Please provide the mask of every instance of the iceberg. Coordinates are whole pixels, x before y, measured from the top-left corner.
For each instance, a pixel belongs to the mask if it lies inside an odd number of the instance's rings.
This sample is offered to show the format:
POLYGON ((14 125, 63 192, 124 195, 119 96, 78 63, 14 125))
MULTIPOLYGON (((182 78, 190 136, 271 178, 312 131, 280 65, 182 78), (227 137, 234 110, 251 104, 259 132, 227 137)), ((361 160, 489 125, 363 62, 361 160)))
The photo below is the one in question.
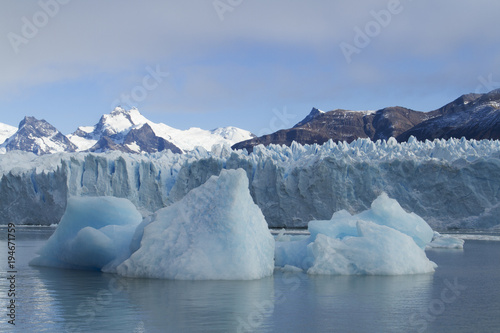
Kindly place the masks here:
POLYGON ((68 200, 66 210, 55 232, 38 252, 39 256, 33 259, 29 264, 37 266, 45 266, 72 269, 100 270, 106 267, 111 267, 121 262, 130 256, 130 243, 136 228, 142 220, 142 216, 128 199, 109 197, 73 197, 68 200))
POLYGON ((434 231, 434 235, 432 240, 427 246, 428 249, 436 248, 447 249, 463 249, 464 241, 464 240, 459 238, 448 235, 443 235, 438 232, 434 231))
POLYGON ((374 201, 370 209, 354 216, 343 210, 335 213, 330 220, 311 221, 308 226, 310 236, 304 239, 276 242, 276 264, 282 267, 293 266, 306 270, 308 274, 359 275, 394 275, 424 273, 433 272, 437 266, 427 258, 424 250, 426 245, 432 240, 433 232, 423 219, 412 213, 406 213, 395 200, 389 198, 384 192, 374 201))
MULTIPOLYGON (((257 279, 272 275, 274 267, 274 240, 262 213, 250 196, 248 179, 244 170, 222 170, 219 176, 213 176, 204 184, 192 190, 181 200, 165 208, 158 210, 147 222, 142 224, 134 236, 137 240, 142 235, 139 247, 131 256, 116 268, 116 272, 121 276, 190 280, 238 280, 257 279)), ((131 246, 136 247, 138 243, 136 239, 131 246)))
POLYGON ((70 269, 99 270, 127 277, 187 280, 245 280, 258 279, 272 275, 275 268, 288 272, 305 271, 309 274, 360 275, 392 275, 426 273, 433 272, 436 265, 426 257, 424 250, 434 237, 435 247, 454 244, 458 241, 433 232, 423 219, 402 209, 398 202, 383 193, 372 204, 370 209, 353 216, 345 210, 334 213, 330 220, 316 220, 309 223, 309 235, 284 235, 283 229, 274 240, 259 207, 254 203, 250 194, 247 173, 242 169, 222 170, 219 176, 213 176, 202 185, 192 190, 180 200, 143 219, 133 203, 126 199, 110 197, 72 197, 56 230, 30 264, 70 269))

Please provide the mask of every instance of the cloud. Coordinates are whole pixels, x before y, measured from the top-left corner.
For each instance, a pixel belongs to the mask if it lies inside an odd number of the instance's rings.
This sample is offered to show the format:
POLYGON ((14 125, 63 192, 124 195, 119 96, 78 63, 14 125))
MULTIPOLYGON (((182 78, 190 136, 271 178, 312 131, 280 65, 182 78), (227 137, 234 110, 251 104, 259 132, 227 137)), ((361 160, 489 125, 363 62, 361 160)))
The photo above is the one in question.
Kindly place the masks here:
POLYGON ((144 104, 164 105, 166 110, 178 109, 184 104, 186 110, 213 110, 223 105, 230 109, 246 104, 281 106, 288 99, 288 105, 318 100, 335 102, 345 96, 359 94, 384 94, 395 89, 425 91, 451 84, 456 90, 475 89, 478 76, 492 74, 500 80, 497 35, 500 23, 496 16, 500 9, 500 3, 484 0, 471 2, 461 1, 400 0, 401 12, 392 16, 389 24, 380 28, 380 32, 371 38, 368 45, 352 56, 352 64, 347 64, 339 46, 340 42, 353 43, 356 26, 363 30, 369 22, 376 21, 373 14, 387 9, 392 0, 364 0, 355 2, 280 0, 251 0, 233 1, 233 10, 225 12, 221 21, 212 0, 150 1, 115 0, 105 1, 90 0, 84 1, 41 0, 37 1, 8 1, 0 14, 0 98, 13 98, 28 89, 35 89, 57 83, 99 79, 95 84, 110 92, 110 102, 121 92, 128 91, 141 79, 146 67, 159 65, 173 74, 144 104), (24 17, 33 24, 36 15, 45 10, 39 4, 59 4, 59 8, 26 44, 17 44, 17 54, 8 36, 12 33, 23 36, 24 17))

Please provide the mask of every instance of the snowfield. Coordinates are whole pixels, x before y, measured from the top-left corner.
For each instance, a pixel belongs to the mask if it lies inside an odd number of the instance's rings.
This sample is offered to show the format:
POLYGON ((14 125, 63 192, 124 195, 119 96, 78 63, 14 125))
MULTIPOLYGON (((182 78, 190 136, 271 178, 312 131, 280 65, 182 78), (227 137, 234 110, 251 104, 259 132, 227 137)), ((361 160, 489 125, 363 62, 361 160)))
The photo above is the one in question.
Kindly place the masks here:
POLYGON ((387 141, 372 142, 368 139, 359 139, 349 144, 328 142, 323 145, 257 146, 252 154, 242 151, 233 151, 227 146, 214 146, 210 152, 200 147, 186 154, 158 153, 149 155, 127 154, 116 152, 99 154, 85 153, 63 153, 37 157, 31 153, 11 152, 0 156, 1 190, 2 198, 0 202, 1 224, 12 222, 20 224, 54 224, 62 218, 69 196, 111 196, 129 199, 144 216, 179 201, 191 190, 203 184, 213 175, 219 175, 222 169, 243 169, 247 174, 251 196, 262 212, 270 227, 306 227, 310 220, 329 220, 333 213, 342 210, 355 214, 365 211, 382 192, 397 200, 403 209, 413 212, 424 219, 433 229, 442 230, 450 228, 500 228, 500 141, 453 139, 419 142, 412 138, 406 143, 399 144, 392 138, 387 141))

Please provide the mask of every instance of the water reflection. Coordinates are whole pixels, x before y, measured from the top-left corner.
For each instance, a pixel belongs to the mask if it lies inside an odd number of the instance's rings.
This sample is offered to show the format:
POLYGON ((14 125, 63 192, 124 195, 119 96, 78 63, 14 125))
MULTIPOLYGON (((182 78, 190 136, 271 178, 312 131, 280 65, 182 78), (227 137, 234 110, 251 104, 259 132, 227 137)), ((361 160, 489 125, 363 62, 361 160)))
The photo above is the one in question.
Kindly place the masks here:
MULTIPOLYGON (((18 332, 269 332, 468 332, 491 332, 499 327, 500 267, 497 263, 500 252, 498 242, 467 241, 463 251, 428 251, 429 258, 440 265, 434 274, 398 276, 309 276, 305 274, 276 271, 273 277, 254 281, 178 281, 122 278, 104 273, 27 266, 49 234, 43 230, 25 231, 20 228, 20 236, 17 243, 18 256, 17 295, 18 308, 16 326, 18 332), (459 295, 442 291, 449 287, 446 281, 464 286, 459 295)), ((0 294, 6 295, 7 279, 1 279, 0 294)), ((5 273, 5 251, 0 251, 0 266, 5 273)), ((3 308, 6 301, 2 296, 0 303, 3 308)), ((0 331, 6 327, 0 321, 0 331)), ((7 245, 0 241, 0 248, 7 245)))
POLYGON ((64 328, 69 332, 108 331, 133 332, 139 331, 152 332, 178 332, 187 331, 192 332, 251 331, 264 329, 267 319, 273 315, 274 307, 274 281, 273 277, 252 281, 182 281, 122 278, 115 275, 91 272, 63 270, 48 268, 36 268, 39 272, 40 279, 45 281, 44 289, 48 290, 54 299, 53 305, 59 310, 66 323, 64 328))
POLYGON ((396 276, 309 276, 305 274, 275 273, 275 289, 280 290, 287 290, 286 285, 291 286, 288 290, 295 290, 285 295, 286 299, 276 307, 275 314, 276 318, 287 316, 291 321, 283 321, 279 323, 283 331, 291 332, 308 331, 324 331, 327 327, 334 331, 348 331, 357 332, 366 331, 368 321, 371 332, 399 332, 406 331, 411 314, 421 308, 422 304, 426 304, 431 297, 433 274, 396 276), (398 317, 404 320, 393 320, 398 317))

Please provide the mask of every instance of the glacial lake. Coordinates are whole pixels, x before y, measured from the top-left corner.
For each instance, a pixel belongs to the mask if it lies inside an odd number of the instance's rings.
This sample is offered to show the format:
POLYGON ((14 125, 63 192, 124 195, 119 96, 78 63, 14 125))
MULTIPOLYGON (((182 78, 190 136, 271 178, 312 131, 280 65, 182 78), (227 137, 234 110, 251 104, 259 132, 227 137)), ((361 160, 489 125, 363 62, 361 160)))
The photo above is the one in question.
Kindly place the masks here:
MULTIPOLYGON (((8 324, 10 277, 8 264, 7 227, 0 227, 0 264, 2 275, 0 286, 1 311, 0 332, 267 332, 500 332, 500 236, 495 234, 490 240, 467 239, 463 250, 427 250, 427 256, 439 266, 434 274, 399 276, 310 276, 306 274, 275 271, 274 276, 256 281, 177 281, 123 278, 98 272, 64 270, 28 266, 29 262, 55 229, 50 227, 17 227, 15 245, 15 326, 8 324)), ((472 234, 470 238, 488 238, 472 234)))

